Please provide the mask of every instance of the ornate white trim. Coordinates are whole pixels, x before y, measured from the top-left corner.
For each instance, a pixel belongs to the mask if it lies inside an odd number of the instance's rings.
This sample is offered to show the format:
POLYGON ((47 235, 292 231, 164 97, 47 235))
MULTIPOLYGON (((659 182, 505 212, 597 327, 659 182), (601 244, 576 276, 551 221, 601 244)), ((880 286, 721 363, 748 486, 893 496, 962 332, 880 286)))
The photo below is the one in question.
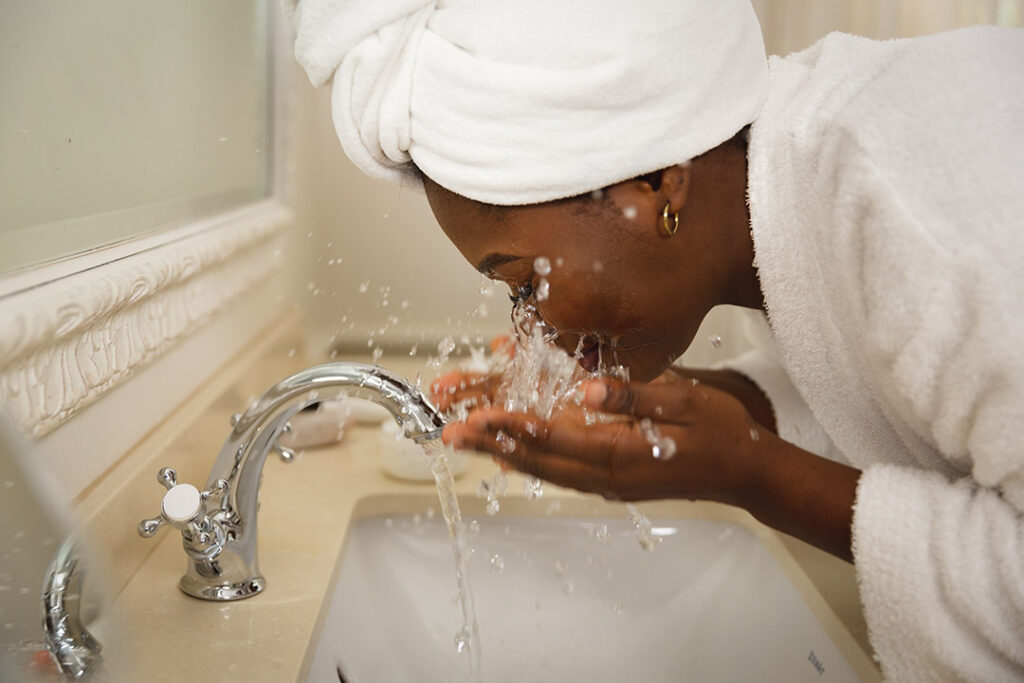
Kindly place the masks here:
POLYGON ((218 223, 197 234, 4 297, 0 302, 0 400, 24 433, 34 438, 43 436, 130 376, 283 266, 283 236, 292 219, 289 211, 270 200, 220 217, 218 223))

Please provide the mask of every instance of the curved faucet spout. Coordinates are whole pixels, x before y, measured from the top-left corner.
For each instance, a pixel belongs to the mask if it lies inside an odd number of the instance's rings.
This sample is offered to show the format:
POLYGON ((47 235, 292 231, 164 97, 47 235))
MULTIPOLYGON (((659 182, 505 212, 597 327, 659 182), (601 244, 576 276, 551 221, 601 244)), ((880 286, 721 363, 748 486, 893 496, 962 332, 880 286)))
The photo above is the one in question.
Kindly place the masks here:
POLYGON ((340 394, 369 400, 388 409, 407 437, 419 443, 438 438, 445 423, 443 416, 425 399, 419 390, 403 378, 378 366, 351 362, 333 362, 310 367, 283 380, 266 391, 235 423, 234 434, 244 434, 287 407, 295 408, 287 411, 289 417, 302 408, 312 403, 340 394), (301 403, 291 403, 304 398, 301 403))
POLYGON ((277 446, 277 440, 294 414, 310 404, 343 395, 367 399, 388 409, 407 437, 419 443, 439 438, 446 421, 416 387, 404 379, 377 366, 346 362, 333 362, 310 367, 283 380, 269 389, 243 413, 233 418, 233 428, 211 471, 206 493, 191 493, 202 505, 193 519, 182 522, 185 549, 190 558, 187 570, 180 583, 180 588, 189 595, 209 600, 232 600, 247 597, 262 591, 265 584, 257 564, 257 501, 263 466, 269 453, 276 448, 284 457, 289 452, 277 446), (215 491, 222 494, 215 510, 211 499, 215 491))

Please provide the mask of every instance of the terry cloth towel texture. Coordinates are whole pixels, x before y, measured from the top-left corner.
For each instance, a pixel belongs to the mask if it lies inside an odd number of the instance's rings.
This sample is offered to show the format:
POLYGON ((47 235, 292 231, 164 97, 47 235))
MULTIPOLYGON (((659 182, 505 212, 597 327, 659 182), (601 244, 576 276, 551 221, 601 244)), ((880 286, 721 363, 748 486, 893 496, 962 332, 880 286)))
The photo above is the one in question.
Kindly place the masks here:
POLYGON ((767 67, 759 24, 748 0, 646 0, 641 8, 632 0, 447 0, 283 0, 296 34, 295 55, 316 87, 332 82, 332 117, 340 142, 351 160, 368 175, 416 187, 421 182, 410 162, 438 184, 462 196, 490 204, 522 205, 577 195, 688 160, 722 143, 754 119, 767 93, 767 67))
POLYGON ((858 487, 853 529, 855 563, 869 634, 888 681, 1024 681, 1024 173, 1024 30, 978 27, 912 40, 879 42, 833 33, 799 54, 770 60, 771 94, 752 129, 749 153, 749 197, 756 259, 783 374, 747 359, 736 367, 761 384, 774 403, 782 437, 818 449, 830 440, 849 463, 865 471, 858 487))

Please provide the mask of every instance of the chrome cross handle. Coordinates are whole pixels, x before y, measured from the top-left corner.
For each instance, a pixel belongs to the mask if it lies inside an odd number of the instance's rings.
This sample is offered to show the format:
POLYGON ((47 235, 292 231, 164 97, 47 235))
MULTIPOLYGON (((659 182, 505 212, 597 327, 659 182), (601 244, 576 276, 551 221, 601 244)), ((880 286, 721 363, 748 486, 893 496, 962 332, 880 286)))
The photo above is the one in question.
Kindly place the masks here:
POLYGON ((175 470, 165 466, 157 473, 157 481, 167 489, 161 503, 161 512, 157 517, 142 520, 137 527, 138 534, 144 538, 153 537, 159 529, 168 524, 176 528, 182 533, 184 546, 189 555, 198 559, 210 560, 216 557, 223 548, 226 536, 222 526, 208 515, 207 501, 222 497, 229 487, 224 479, 217 480, 210 488, 200 492, 194 485, 184 483, 178 484, 175 470))

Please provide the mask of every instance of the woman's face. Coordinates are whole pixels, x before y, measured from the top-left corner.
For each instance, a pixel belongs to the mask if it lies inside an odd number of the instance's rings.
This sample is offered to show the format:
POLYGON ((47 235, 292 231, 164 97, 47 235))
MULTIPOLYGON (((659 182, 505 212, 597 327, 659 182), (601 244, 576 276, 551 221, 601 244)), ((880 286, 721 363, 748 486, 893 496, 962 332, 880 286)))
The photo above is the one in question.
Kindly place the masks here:
MULTIPOLYGON (((487 205, 459 196, 425 178, 426 195, 440 225, 465 258, 487 277, 508 284, 513 296, 528 297, 543 320, 557 332, 557 344, 568 352, 582 351, 581 366, 595 370, 599 357, 606 363, 628 366, 632 380, 647 381, 657 376, 687 348, 705 314, 719 301, 725 274, 713 240, 704 239, 706 231, 694 228, 692 220, 681 220, 679 232, 670 238, 659 233, 665 202, 686 203, 685 188, 680 202, 671 195, 679 183, 663 182, 657 191, 645 180, 626 181, 589 195, 532 205, 510 207, 487 205), (545 257, 551 265, 548 297, 540 301, 536 295, 542 277, 533 270, 537 257, 545 257)), ((689 202, 685 213, 698 215, 689 202)), ((688 174, 682 167, 673 167, 678 174, 688 174)))

